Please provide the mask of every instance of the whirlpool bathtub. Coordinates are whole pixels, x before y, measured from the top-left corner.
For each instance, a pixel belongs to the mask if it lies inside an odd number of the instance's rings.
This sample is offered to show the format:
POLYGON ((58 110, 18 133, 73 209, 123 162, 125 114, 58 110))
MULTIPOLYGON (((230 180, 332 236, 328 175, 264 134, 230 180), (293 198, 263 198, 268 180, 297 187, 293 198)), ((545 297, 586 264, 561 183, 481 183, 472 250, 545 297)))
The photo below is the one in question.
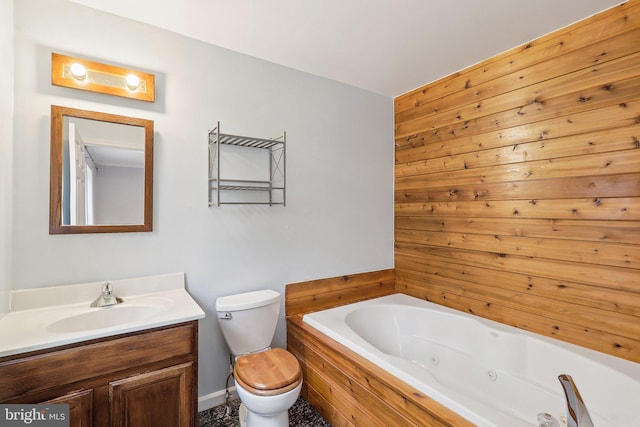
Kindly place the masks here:
POLYGON ((615 427, 640 426, 640 364, 618 358, 454 310, 402 294, 383 297, 304 315, 303 321, 480 427, 537 427, 537 413, 549 413, 564 422, 566 411, 565 397, 557 377, 561 374, 572 375, 596 427, 615 427))

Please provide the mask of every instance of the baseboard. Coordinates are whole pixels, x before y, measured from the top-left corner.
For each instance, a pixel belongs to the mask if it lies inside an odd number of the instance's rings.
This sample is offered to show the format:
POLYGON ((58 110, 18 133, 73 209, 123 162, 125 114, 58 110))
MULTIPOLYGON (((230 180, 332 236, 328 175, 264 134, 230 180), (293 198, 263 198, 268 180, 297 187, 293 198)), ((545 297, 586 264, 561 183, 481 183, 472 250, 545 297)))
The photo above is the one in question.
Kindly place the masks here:
MULTIPOLYGON (((198 412, 200 412, 214 407, 225 403, 225 390, 220 390, 198 398, 198 412)), ((231 399, 237 398, 236 388, 237 387, 233 386, 229 388, 230 398, 231 399)))

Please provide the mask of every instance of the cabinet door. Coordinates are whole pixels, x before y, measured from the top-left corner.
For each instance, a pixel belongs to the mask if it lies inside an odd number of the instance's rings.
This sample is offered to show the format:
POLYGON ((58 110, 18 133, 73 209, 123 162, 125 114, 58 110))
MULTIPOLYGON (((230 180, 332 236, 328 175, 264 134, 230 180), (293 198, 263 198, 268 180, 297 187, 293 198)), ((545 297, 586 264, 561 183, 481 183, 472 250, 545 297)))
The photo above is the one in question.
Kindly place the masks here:
POLYGON ((138 375, 109 383, 109 396, 112 427, 186 427, 195 425, 195 417, 193 401, 193 376, 194 368, 193 363, 189 362, 171 367, 138 375))
POLYGON ((42 402, 44 404, 69 404, 69 411, 70 427, 92 427, 93 411, 93 394, 92 390, 82 390, 42 402))

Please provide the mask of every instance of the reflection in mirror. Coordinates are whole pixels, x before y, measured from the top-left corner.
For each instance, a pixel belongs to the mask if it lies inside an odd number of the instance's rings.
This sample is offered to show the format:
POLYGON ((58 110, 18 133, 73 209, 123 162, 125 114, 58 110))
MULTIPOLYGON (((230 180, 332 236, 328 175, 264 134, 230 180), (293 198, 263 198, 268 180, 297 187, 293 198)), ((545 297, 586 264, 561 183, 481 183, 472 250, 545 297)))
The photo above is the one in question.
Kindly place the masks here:
POLYGON ((63 121, 62 209, 62 225, 75 225, 142 224, 144 220, 143 212, 144 204, 144 128, 135 126, 64 116, 63 121))
POLYGON ((152 230, 153 121, 53 106, 52 105, 51 164, 50 234, 144 231, 152 230))

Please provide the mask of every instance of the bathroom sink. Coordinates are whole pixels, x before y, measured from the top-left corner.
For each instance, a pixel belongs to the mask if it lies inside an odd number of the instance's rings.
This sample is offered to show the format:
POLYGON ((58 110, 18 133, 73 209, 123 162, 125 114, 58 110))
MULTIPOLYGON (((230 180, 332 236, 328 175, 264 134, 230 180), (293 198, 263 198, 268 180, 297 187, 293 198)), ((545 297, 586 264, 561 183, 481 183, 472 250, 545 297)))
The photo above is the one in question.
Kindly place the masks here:
POLYGON ((185 288, 185 273, 173 273, 145 277, 110 281, 112 295, 122 302, 112 306, 96 307, 101 303, 110 301, 104 296, 105 281, 10 291, 10 311, 0 319, 0 358, 34 351, 38 351, 66 345, 74 345, 80 342, 146 331, 201 319, 206 315, 185 288))
POLYGON ((50 332, 61 333, 65 333, 86 331, 116 327, 124 325, 147 320, 161 313, 170 307, 171 300, 167 299, 154 298, 154 300, 150 301, 135 303, 128 303, 126 302, 113 306, 94 308, 88 308, 82 312, 61 319, 50 324, 46 329, 50 332))

